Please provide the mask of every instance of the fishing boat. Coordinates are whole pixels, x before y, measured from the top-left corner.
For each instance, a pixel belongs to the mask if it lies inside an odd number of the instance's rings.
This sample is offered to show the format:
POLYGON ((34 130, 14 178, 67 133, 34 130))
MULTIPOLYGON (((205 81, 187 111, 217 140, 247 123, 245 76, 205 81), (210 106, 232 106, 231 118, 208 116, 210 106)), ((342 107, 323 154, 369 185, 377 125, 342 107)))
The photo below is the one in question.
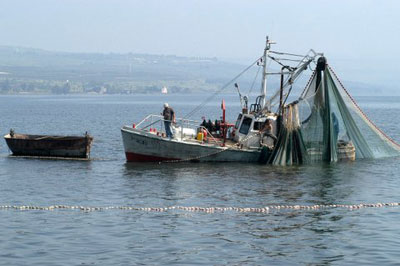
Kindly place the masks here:
POLYGON ((94 138, 86 133, 84 136, 62 136, 40 135, 17 134, 12 129, 10 133, 4 136, 6 142, 10 150, 14 156, 27 156, 53 158, 73 158, 88 159, 90 155, 90 150, 93 139, 94 138))
POLYGON ((188 161, 211 162, 257 162, 278 165, 288 165, 319 162, 353 161, 357 159, 400 156, 400 145, 390 138, 371 121, 359 107, 340 81, 322 53, 318 53, 311 49, 304 55, 271 50, 272 41, 267 37, 263 55, 216 93, 212 95, 185 117, 176 120, 173 138, 167 138, 163 126, 163 117, 158 115, 149 115, 137 124, 120 128, 127 162, 179 162, 188 161), (262 71, 260 95, 249 106, 249 96, 242 95, 239 85, 234 83, 239 96, 241 109, 234 124, 225 120, 225 102, 221 101, 222 119, 211 122, 189 120, 190 116, 224 89, 235 82, 238 77, 253 66, 262 71), (267 81, 273 77, 277 78, 276 87, 267 95, 267 81), (296 85, 302 79, 298 78, 310 69, 308 82, 302 86, 296 85), (294 91, 301 88, 296 97, 294 91), (273 63, 277 66, 268 68, 273 63))

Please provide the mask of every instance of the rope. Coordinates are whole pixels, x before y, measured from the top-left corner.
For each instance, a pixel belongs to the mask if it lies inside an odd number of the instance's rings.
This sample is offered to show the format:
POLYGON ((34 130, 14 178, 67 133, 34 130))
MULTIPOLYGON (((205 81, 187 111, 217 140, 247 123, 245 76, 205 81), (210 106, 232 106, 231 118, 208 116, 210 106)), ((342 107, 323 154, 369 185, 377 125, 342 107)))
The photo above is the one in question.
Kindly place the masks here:
POLYGON ((301 59, 297 59, 283 58, 278 58, 270 56, 269 57, 274 59, 276 61, 282 61, 297 62, 305 62, 305 61, 301 59))
MULTIPOLYGON (((187 162, 199 160, 203 158, 210 157, 228 150, 233 150, 232 148, 226 147, 216 152, 204 155, 194 157, 190 158, 173 160, 163 161, 158 162, 159 164, 164 163, 174 163, 187 162)), ((254 137, 260 136, 256 134, 254 135, 249 135, 244 138, 237 143, 237 145, 241 145, 244 142, 254 137)))
POLYGON ((14 210, 17 211, 45 211, 68 210, 73 210, 89 212, 98 211, 109 211, 116 210, 138 212, 161 212, 176 211, 197 212, 208 213, 221 212, 219 213, 227 212, 250 213, 268 213, 272 211, 278 212, 287 210, 290 211, 310 211, 328 209, 341 209, 352 210, 370 208, 399 207, 400 203, 396 202, 390 203, 371 203, 349 204, 332 204, 326 205, 322 204, 310 205, 269 205, 262 207, 210 207, 188 206, 152 207, 117 206, 100 207, 88 206, 53 205, 49 206, 42 206, 22 205, 18 206, 4 205, 0 206, 0 211, 14 210))
MULTIPOLYGON (((159 164, 164 163, 173 163, 188 162, 197 160, 208 157, 213 156, 217 154, 221 153, 228 150, 233 150, 233 149, 226 147, 225 148, 214 153, 207 154, 190 158, 173 160, 163 161, 158 162, 159 164)), ((244 138, 237 143, 239 145, 243 144, 246 141, 254 137, 260 136, 256 134, 254 135, 249 135, 244 138)))
POLYGON ((285 67, 285 65, 283 64, 277 59, 271 56, 268 57, 270 58, 283 67, 285 67))
POLYGON ((302 55, 296 54, 283 52, 273 51, 271 49, 270 53, 272 53, 282 55, 286 55, 300 57, 304 57, 304 55, 302 55))
POLYGON ((261 59, 259 58, 256 60, 250 65, 232 79, 223 86, 221 88, 206 99, 196 107, 193 110, 183 117, 183 119, 187 118, 191 116, 198 111, 204 106, 211 101, 214 97, 220 93, 227 87, 231 84, 242 75, 247 71, 261 59))
POLYGON ((392 138, 387 135, 370 120, 368 116, 364 113, 350 94, 346 89, 335 73, 332 68, 328 65, 329 70, 331 71, 336 79, 339 83, 342 88, 347 95, 358 110, 369 123, 380 133, 385 137, 393 144, 399 148, 400 148, 400 144, 399 144, 392 139, 392 138))
MULTIPOLYGON (((292 80, 293 76, 290 76, 286 78, 284 82, 284 86, 282 87, 286 88, 288 86, 289 82, 291 86, 297 78, 298 79, 302 72, 298 72, 298 75, 293 79, 292 80)), ((280 92, 280 90, 278 90, 270 97, 269 104, 270 106, 274 106, 278 103, 274 103, 275 99, 279 96, 280 92)), ((289 95, 287 91, 285 94, 284 92, 285 97, 288 97, 289 95)), ((299 65, 293 69, 299 69, 300 63, 299 65)), ((310 62, 311 64, 311 61, 310 62)))
POLYGON ((252 93, 253 88, 258 76, 261 69, 260 67, 259 67, 255 77, 250 88, 248 92, 249 97, 250 95, 251 91, 252 93))
POLYGON ((316 71, 313 71, 310 78, 307 83, 305 87, 300 95, 303 99, 304 96, 306 95, 304 95, 306 91, 310 85, 316 74, 316 71))
POLYGON ((214 153, 211 153, 206 155, 198 156, 191 158, 182 159, 172 160, 164 161, 160 161, 159 164, 164 163, 179 163, 184 162, 195 161, 204 158, 212 156, 223 152, 227 150, 229 150, 229 148, 225 148, 225 149, 220 150, 214 153))
POLYGON ((254 137, 260 136, 259 134, 256 134, 252 135, 248 135, 244 138, 243 139, 238 141, 238 143, 239 145, 244 143, 244 142, 249 140, 250 139, 254 137))

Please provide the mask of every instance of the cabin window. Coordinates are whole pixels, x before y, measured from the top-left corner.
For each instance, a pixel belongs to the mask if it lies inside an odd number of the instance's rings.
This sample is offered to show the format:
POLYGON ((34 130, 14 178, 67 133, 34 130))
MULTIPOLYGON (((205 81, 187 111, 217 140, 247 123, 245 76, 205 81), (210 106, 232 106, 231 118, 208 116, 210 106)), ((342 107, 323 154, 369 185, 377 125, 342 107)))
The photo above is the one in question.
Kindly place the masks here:
POLYGON ((253 129, 256 130, 261 130, 263 125, 263 122, 257 121, 255 122, 254 123, 253 129))
POLYGON ((239 114, 235 125, 235 129, 238 129, 239 127, 242 116, 242 114, 239 114))
POLYGON ((252 119, 247 117, 246 116, 243 120, 242 124, 240 128, 239 133, 243 134, 247 134, 250 128, 252 121, 252 119))

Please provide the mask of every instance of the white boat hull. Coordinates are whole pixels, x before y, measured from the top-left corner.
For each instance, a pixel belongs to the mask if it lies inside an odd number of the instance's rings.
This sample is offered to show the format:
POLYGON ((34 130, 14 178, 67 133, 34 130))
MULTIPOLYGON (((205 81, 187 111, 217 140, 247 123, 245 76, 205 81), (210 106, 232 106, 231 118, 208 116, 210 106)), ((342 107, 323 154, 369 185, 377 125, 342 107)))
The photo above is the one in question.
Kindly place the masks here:
POLYGON ((260 156, 260 150, 254 150, 222 147, 215 144, 207 144, 194 141, 190 141, 170 139, 159 136, 153 133, 126 126, 121 129, 121 131, 127 162, 149 162, 172 161, 189 161, 212 162, 257 162, 260 156))

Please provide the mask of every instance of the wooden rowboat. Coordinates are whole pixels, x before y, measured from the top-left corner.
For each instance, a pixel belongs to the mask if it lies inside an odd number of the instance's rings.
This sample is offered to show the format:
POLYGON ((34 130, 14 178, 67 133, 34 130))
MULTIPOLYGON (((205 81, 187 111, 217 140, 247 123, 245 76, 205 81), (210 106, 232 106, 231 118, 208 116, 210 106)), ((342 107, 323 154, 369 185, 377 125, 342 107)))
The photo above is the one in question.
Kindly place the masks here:
POLYGON ((23 156, 46 157, 69 158, 81 158, 85 159, 89 158, 91 145, 94 138, 86 133, 84 136, 62 136, 40 135, 16 134, 11 129, 10 134, 5 135, 4 137, 9 148, 14 156, 23 156))

